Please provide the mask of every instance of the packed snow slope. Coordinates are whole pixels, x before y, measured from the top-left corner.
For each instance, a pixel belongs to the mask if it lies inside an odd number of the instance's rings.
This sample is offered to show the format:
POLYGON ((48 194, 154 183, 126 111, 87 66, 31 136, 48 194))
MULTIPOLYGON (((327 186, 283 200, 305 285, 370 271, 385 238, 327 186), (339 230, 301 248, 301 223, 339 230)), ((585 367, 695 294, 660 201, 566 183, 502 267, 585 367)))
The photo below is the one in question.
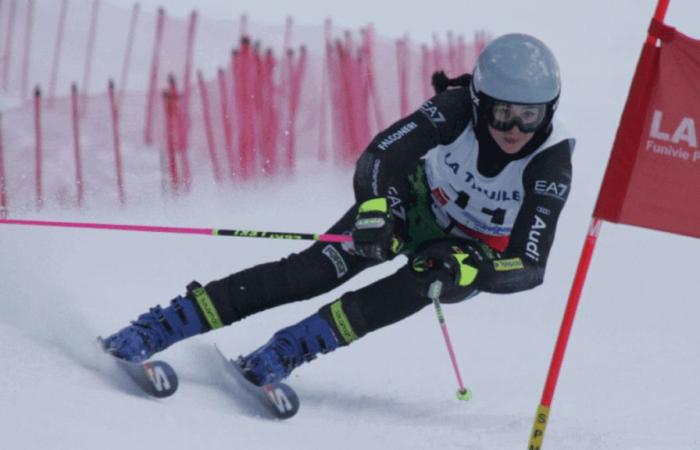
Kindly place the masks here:
MULTIPOLYGON (((210 237, 14 227, 0 227, 0 449, 96 449, 157 448, 170 450, 209 449, 525 449, 578 257, 634 67, 655 3, 651 0, 572 2, 549 1, 437 2, 415 6, 397 2, 354 1, 352 15, 334 3, 239 2, 254 16, 278 20, 279 10, 315 21, 320 11, 333 15, 337 23, 354 27, 373 19, 380 33, 414 32, 421 39, 431 31, 480 27, 498 34, 509 31, 531 32, 549 43, 560 60, 564 83, 560 113, 578 139, 574 162, 574 189, 561 219, 544 286, 510 296, 484 295, 444 309, 465 379, 475 397, 466 403, 455 400, 455 382, 433 310, 428 308, 412 317, 298 369, 289 380, 302 398, 302 409, 292 421, 276 422, 256 417, 234 397, 213 349, 214 342, 232 356, 258 348, 279 328, 302 319, 342 293, 392 272, 403 259, 366 272, 341 288, 312 300, 285 306, 177 345, 160 355, 178 369, 182 383, 176 396, 160 401, 144 398, 95 350, 94 338, 117 330, 155 303, 166 303, 195 278, 203 283, 304 248, 302 243, 210 237)), ((700 449, 700 310, 697 291, 699 245, 697 240, 625 226, 604 225, 556 392, 544 449, 700 449)), ((197 227, 323 231, 352 203, 351 173, 313 165, 290 182, 270 182, 231 194, 199 190, 190 198, 120 210, 26 212, 23 217, 197 227)), ((673 0, 667 21, 689 34, 699 35, 700 7, 694 0, 673 0)), ((222 0, 196 3, 202 13, 239 15, 241 11, 222 0)), ((183 13, 196 2, 179 0, 183 13)))

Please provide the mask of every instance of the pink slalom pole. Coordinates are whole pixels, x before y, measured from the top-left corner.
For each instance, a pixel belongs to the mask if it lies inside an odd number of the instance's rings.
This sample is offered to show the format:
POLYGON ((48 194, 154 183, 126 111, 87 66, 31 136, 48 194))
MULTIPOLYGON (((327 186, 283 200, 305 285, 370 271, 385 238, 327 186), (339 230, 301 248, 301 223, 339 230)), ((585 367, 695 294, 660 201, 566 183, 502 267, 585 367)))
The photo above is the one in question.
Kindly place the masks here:
POLYGON ((159 8, 158 12, 152 57, 148 91, 147 98, 144 137, 144 141, 147 146, 153 143, 153 119, 155 103, 158 89, 157 85, 159 66, 160 50, 162 41, 165 17, 165 9, 159 8))
POLYGON ((61 2, 58 25, 55 43, 49 87, 48 100, 48 106, 52 108, 54 100, 57 78, 60 62, 65 25, 68 6, 68 0, 62 0, 61 2))
POLYGON ((7 93, 9 85, 10 70, 12 59, 12 55, 14 31, 16 19, 17 5, 17 0, 11 0, 7 23, 8 24, 5 36, 4 42, 2 76, 2 88, 7 93))
POLYGON ((22 75, 22 79, 21 98, 25 100, 28 96, 30 75, 29 75, 31 60, 32 39, 33 33, 34 11, 34 0, 28 0, 27 6, 25 28, 25 32, 24 41, 25 39, 23 64, 22 75))
POLYGON ((44 201, 42 179, 43 156, 42 153, 42 138, 41 115, 41 89, 37 86, 35 90, 34 101, 35 148, 35 204, 37 209, 42 209, 44 201))
POLYGON ((84 114, 87 106, 87 96, 89 95, 90 83, 90 79, 94 54, 94 50, 97 32, 98 21, 100 4, 100 0, 93 0, 89 30, 87 39, 86 52, 82 86, 82 98, 81 113, 84 114))
POLYGON ((72 129, 74 149, 75 173, 75 179, 77 202, 78 207, 82 208, 84 201, 84 186, 81 151, 80 138, 80 129, 79 125, 80 117, 79 111, 78 90, 76 83, 72 83, 71 90, 72 122, 72 129))
POLYGON ((200 94, 205 134, 208 149, 214 177, 217 184, 222 181, 221 169, 217 155, 216 145, 214 139, 210 109, 210 103, 208 91, 201 71, 197 71, 197 75, 198 85, 200 94))
POLYGON ((463 381, 449 334, 439 298, 443 287, 442 282, 436 281, 429 286, 429 297, 432 300, 441 329, 446 346, 456 377, 458 385, 457 399, 466 401, 471 399, 472 395, 471 391, 466 387, 463 381))
POLYGON ((2 128, 2 115, 0 112, 0 219, 6 219, 8 211, 7 188, 6 180, 5 176, 4 159, 3 137, 2 128))
POLYGON ((126 206, 126 199, 124 183, 122 160, 119 119, 119 114, 115 92, 114 83, 110 78, 108 88, 113 136, 113 147, 115 163, 115 170, 116 176, 118 197, 119 201, 122 206, 126 206))
POLYGON ((127 82, 133 48, 134 38, 140 11, 140 3, 135 3, 133 7, 128 31, 125 51, 122 66, 119 84, 119 105, 122 105, 124 96, 126 91, 127 82))
POLYGON ((199 228, 156 226, 74 222, 27 220, 20 220, 0 219, 0 225, 13 225, 81 229, 123 231, 181 234, 254 238, 289 240, 309 240, 323 242, 333 242, 337 243, 352 242, 351 236, 339 234, 319 234, 290 232, 211 228, 199 228))

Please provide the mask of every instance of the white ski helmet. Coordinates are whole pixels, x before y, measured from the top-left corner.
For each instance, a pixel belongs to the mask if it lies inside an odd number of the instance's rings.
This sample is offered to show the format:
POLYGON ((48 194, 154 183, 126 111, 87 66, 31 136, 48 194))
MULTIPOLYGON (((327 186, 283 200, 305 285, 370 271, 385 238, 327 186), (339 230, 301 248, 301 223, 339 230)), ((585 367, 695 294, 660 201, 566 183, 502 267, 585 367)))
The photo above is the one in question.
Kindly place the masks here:
POLYGON ((485 120, 492 125, 494 103, 535 105, 541 109, 541 116, 536 123, 523 125, 523 122, 496 122, 499 129, 509 129, 517 124, 522 131, 533 131, 547 128, 556 109, 561 89, 560 74, 558 64, 552 52, 544 43, 532 36, 525 34, 514 33, 501 36, 489 43, 478 58, 473 74, 470 86, 470 92, 473 104, 475 125, 480 120, 485 120))

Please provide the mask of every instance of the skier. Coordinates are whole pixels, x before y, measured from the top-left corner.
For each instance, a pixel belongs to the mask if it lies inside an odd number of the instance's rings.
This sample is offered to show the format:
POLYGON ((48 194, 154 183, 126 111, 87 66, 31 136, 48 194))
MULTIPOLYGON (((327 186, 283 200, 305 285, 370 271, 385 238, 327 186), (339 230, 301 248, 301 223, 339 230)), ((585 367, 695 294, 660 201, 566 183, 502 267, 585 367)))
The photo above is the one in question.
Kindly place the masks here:
POLYGON ((299 323, 277 331, 265 345, 238 360, 247 379, 259 386, 284 379, 299 365, 352 342, 373 331, 402 320, 431 303, 428 291, 435 281, 441 281, 440 300, 449 304, 473 297, 478 292, 513 293, 541 285, 557 222, 570 190, 573 140, 554 117, 560 93, 560 77, 557 61, 546 44, 527 34, 507 34, 490 42, 479 57, 473 72, 452 80, 441 74, 434 77, 437 95, 375 137, 358 160, 353 182, 356 202, 328 233, 352 234, 352 244, 315 243, 303 251, 274 262, 258 265, 204 285, 194 282, 166 308, 157 306, 103 341, 106 351, 126 360, 140 362, 180 340, 237 322, 247 316, 287 303, 311 298, 333 289, 367 268, 400 255, 408 256, 408 263, 395 273, 355 291, 348 292, 299 323))

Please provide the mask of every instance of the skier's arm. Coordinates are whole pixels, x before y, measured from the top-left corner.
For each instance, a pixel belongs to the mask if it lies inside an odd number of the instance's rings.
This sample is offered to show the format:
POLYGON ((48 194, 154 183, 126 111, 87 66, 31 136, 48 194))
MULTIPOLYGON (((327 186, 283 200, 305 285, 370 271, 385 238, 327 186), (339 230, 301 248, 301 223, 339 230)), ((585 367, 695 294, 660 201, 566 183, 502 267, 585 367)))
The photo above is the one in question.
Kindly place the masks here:
POLYGON ((394 180, 404 177, 413 172, 420 158, 437 145, 451 142, 464 130, 471 119, 471 104, 466 89, 459 88, 446 91, 434 97, 422 105, 419 110, 395 123, 374 138, 358 160, 353 181, 356 200, 358 204, 368 199, 385 196, 388 188, 394 180))
POLYGON ((539 285, 543 282, 546 265, 553 240, 558 219, 569 193, 571 182, 571 154, 574 144, 574 140, 565 140, 535 157, 526 170, 523 178, 525 193, 523 204, 514 225, 508 248, 500 257, 481 267, 474 286, 480 290, 493 293, 509 293, 530 289, 539 285))

